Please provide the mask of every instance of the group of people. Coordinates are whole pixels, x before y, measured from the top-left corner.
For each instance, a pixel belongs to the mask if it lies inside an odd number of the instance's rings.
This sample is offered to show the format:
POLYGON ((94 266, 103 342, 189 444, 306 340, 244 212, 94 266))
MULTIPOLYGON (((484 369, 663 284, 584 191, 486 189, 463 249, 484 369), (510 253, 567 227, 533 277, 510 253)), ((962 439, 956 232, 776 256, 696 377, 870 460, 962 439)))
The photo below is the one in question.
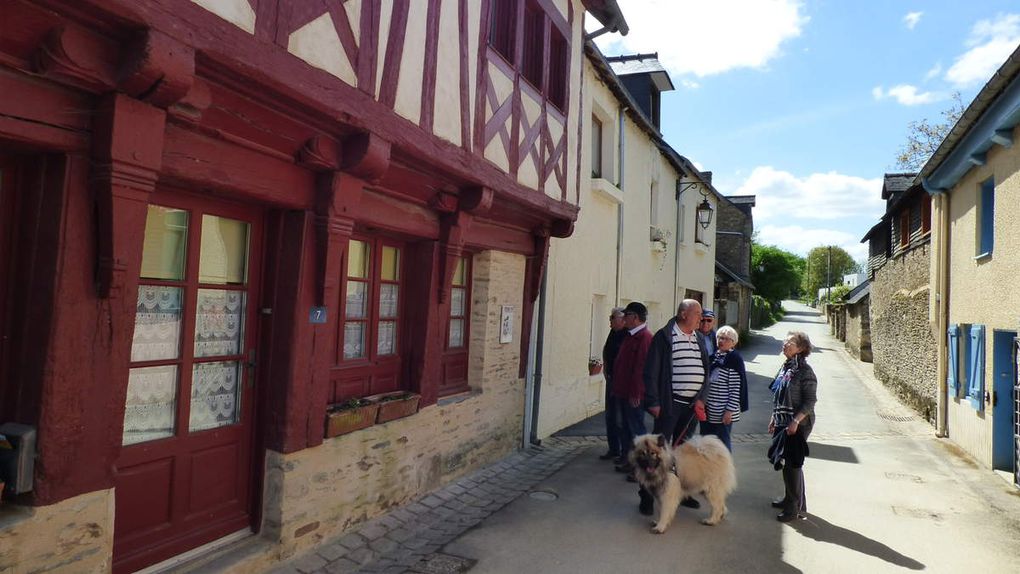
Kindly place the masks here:
MULTIPOLYGON (((747 377, 743 358, 735 348, 739 340, 738 332, 728 325, 715 330, 715 313, 703 309, 697 300, 686 299, 680 303, 675 317, 653 334, 647 324, 647 307, 639 302, 631 302, 626 307, 613 309, 610 319, 611 330, 603 349, 606 384, 606 405, 605 418, 608 449, 599 459, 615 461, 617 472, 626 473, 629 481, 634 482, 633 468, 627 460, 635 437, 646 433, 645 411, 654 417, 653 431, 675 444, 683 442, 700 430, 701 435, 714 435, 732 452, 731 427, 749 407, 747 377)), ((773 439, 768 455, 777 470, 783 470, 785 496, 772 502, 772 506, 783 509, 777 520, 788 523, 806 511, 802 465, 808 453, 807 437, 813 427, 816 379, 806 360, 812 346, 806 334, 794 331, 784 341, 783 352, 786 360, 772 384, 773 410, 769 425, 773 439)), ((641 489, 639 511, 647 516, 653 513, 654 497, 641 489)), ((701 507, 697 500, 687 497, 680 504, 692 508, 701 507)))

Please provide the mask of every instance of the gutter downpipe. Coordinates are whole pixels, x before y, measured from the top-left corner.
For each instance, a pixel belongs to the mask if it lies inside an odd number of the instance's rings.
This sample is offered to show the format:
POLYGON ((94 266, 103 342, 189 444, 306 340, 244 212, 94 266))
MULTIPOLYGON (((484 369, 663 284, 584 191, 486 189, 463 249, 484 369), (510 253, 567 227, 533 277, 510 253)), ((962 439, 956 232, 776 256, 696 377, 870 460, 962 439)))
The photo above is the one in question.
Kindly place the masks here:
POLYGON ((548 269, 543 274, 540 289, 535 334, 534 355, 531 391, 530 425, 528 442, 532 445, 541 446, 541 441, 538 437, 538 418, 541 390, 544 353, 544 330, 548 269))
POLYGON ((682 206, 682 199, 684 190, 682 187, 682 173, 681 177, 676 180, 676 228, 675 239, 674 272, 673 305, 671 310, 674 314, 679 306, 679 275, 680 271, 679 266, 681 238, 682 220, 683 213, 682 206))
MULTIPOLYGON (((623 255, 624 213, 625 206, 623 202, 618 204, 617 217, 616 268, 615 281, 615 300, 614 307, 620 305, 620 290, 622 271, 623 255)), ((625 145, 624 141, 625 113, 629 108, 621 105, 618 110, 618 138, 617 145, 618 165, 617 190, 624 192, 625 145)))
POLYGON ((935 336, 937 344, 937 368, 936 427, 935 436, 941 438, 948 437, 948 400, 947 371, 948 367, 946 338, 948 330, 949 308, 949 269, 948 265, 950 240, 949 233, 949 195, 944 189, 931 188, 927 179, 922 179, 923 188, 938 200, 935 211, 938 215, 938 242, 934 254, 936 261, 934 304, 935 320, 935 336))

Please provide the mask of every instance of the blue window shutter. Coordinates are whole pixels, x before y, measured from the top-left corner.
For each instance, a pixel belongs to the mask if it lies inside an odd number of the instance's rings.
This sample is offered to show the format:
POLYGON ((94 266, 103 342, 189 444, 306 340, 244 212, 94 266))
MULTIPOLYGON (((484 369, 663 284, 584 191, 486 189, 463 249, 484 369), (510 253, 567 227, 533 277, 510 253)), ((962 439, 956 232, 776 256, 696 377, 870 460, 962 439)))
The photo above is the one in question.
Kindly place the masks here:
POLYGON ((948 360, 947 371, 947 383, 950 397, 956 397, 959 395, 958 388, 958 380, 959 364, 958 360, 959 352, 959 333, 960 329, 958 325, 954 324, 949 326, 947 334, 947 356, 948 360))
POLYGON ((994 241, 994 181, 990 179, 982 184, 980 201, 981 203, 979 241, 980 239, 979 255, 992 253, 994 241))
POLYGON ((984 339, 985 329, 984 325, 972 325, 970 329, 969 362, 969 371, 967 395, 970 403, 974 409, 979 411, 983 410, 984 376, 985 365, 984 356, 984 339))

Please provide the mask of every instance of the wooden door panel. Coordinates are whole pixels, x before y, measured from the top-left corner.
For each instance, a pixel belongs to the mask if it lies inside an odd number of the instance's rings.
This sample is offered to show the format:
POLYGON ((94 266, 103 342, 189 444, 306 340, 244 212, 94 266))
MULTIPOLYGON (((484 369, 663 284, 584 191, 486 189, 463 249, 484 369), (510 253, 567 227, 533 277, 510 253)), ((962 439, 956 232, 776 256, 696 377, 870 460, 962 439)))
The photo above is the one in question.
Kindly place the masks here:
POLYGON ((117 504, 115 513, 116 527, 126 533, 125 539, 134 538, 145 535, 155 529, 169 526, 171 522, 171 487, 175 465, 172 456, 131 467, 118 469, 117 495, 120 500, 138 501, 131 505, 117 504))
POLYGON ((237 469, 239 456, 237 443, 218 446, 195 453, 192 458, 191 479, 191 493, 189 497, 189 515, 211 513, 224 505, 238 502, 239 497, 237 469))

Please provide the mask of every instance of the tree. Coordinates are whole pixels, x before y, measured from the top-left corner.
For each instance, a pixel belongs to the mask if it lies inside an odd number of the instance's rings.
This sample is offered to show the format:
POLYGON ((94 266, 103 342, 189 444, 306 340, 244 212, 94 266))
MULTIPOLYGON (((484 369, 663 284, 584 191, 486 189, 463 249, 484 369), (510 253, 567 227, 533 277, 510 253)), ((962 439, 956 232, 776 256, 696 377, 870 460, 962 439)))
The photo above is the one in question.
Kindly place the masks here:
POLYGON ((795 294, 801 285, 805 259, 774 246, 758 244, 755 240, 752 244, 751 267, 751 278, 756 290, 756 294, 772 303, 776 303, 795 294))
POLYGON ((802 284, 805 292, 809 297, 815 298, 820 288, 838 285, 842 283, 843 275, 859 272, 860 268, 851 255, 839 246, 820 246, 812 249, 806 259, 806 270, 802 284))
POLYGON ((952 96, 953 102, 949 108, 941 112, 943 122, 939 123, 931 123, 926 119, 909 122, 907 140, 897 157, 897 166, 905 170, 918 171, 934 153, 964 112, 964 106, 959 92, 954 92, 952 96))

